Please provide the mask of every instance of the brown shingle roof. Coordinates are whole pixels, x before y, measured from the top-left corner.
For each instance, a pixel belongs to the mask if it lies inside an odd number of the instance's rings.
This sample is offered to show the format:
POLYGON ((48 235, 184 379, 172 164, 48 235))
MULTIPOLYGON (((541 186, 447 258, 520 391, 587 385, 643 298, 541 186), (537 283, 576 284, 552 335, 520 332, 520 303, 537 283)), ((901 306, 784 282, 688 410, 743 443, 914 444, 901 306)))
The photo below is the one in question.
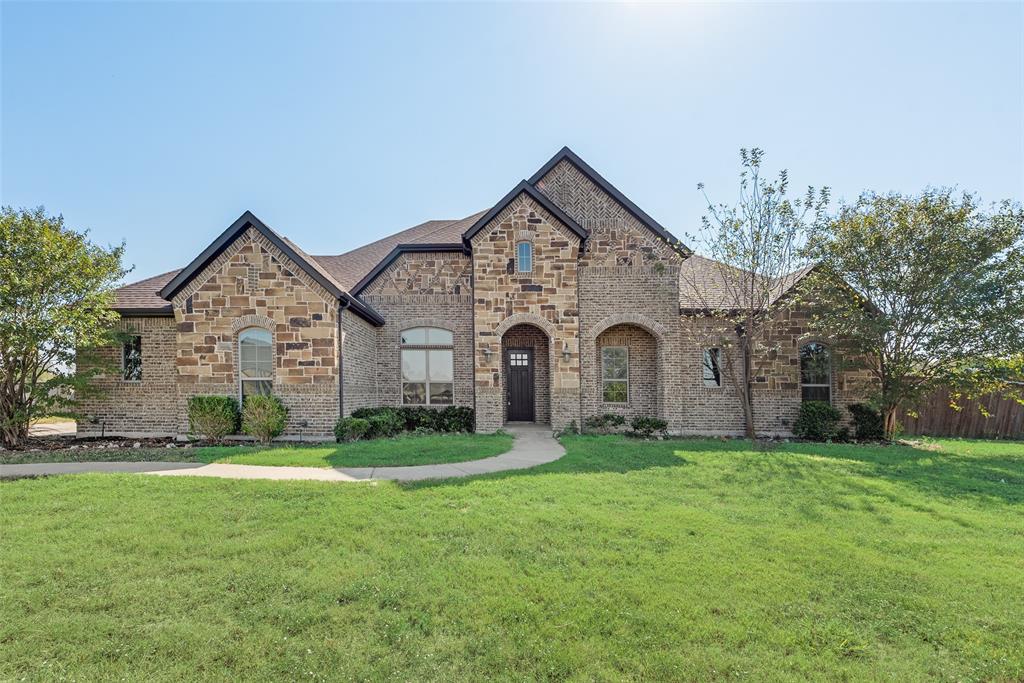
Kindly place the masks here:
MULTIPOLYGON (((737 297, 730 282, 728 273, 731 269, 740 275, 741 271, 709 258, 694 253, 685 260, 680 269, 679 281, 680 289, 680 307, 687 310, 726 309, 738 308, 737 297)), ((771 291, 771 303, 776 302, 813 270, 814 265, 809 265, 776 280, 771 291)))
POLYGON ((171 304, 159 296, 158 292, 179 273, 180 268, 127 285, 115 290, 115 297, 114 310, 121 312, 140 311, 172 313, 171 304))
POLYGON ((462 243, 462 233, 486 212, 482 211, 462 219, 434 220, 423 223, 369 244, 339 255, 317 255, 311 256, 347 290, 351 289, 364 277, 399 244, 450 244, 457 245, 462 243))

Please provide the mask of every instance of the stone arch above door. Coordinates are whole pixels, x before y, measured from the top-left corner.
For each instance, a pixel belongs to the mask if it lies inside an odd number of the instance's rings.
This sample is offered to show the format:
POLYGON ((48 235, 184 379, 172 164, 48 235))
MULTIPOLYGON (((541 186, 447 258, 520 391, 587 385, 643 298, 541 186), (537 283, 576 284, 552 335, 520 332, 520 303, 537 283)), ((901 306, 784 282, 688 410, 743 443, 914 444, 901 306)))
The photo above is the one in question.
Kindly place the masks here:
POLYGON ((494 332, 495 336, 502 337, 508 330, 516 325, 523 324, 529 324, 539 328, 550 338, 554 338, 556 334, 556 328, 554 324, 546 318, 533 313, 517 313, 509 316, 495 327, 494 332))

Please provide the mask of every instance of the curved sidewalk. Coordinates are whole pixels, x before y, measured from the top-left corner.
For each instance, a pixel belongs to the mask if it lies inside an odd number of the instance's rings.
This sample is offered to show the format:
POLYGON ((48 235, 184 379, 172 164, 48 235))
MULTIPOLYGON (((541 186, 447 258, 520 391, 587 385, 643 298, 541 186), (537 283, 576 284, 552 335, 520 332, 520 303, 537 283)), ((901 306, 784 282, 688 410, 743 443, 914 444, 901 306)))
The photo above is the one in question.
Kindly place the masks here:
POLYGON ((548 426, 524 424, 510 425, 506 428, 515 438, 512 448, 506 453, 493 457, 464 462, 430 465, 397 467, 325 468, 243 465, 219 463, 203 464, 184 462, 89 462, 0 465, 0 479, 94 472, 119 472, 142 473, 166 476, 201 476, 240 479, 347 481, 385 480, 410 481, 459 477, 528 468, 557 460, 565 453, 564 448, 554 439, 548 426))

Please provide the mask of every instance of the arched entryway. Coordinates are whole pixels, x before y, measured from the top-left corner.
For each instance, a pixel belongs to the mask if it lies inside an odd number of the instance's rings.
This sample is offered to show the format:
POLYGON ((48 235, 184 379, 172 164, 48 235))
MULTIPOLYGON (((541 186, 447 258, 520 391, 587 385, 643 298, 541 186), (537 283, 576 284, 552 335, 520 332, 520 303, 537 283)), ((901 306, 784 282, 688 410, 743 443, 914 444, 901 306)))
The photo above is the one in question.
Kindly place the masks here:
POLYGON ((551 343, 546 332, 533 324, 519 323, 508 328, 502 336, 503 422, 531 422, 551 424, 551 343))

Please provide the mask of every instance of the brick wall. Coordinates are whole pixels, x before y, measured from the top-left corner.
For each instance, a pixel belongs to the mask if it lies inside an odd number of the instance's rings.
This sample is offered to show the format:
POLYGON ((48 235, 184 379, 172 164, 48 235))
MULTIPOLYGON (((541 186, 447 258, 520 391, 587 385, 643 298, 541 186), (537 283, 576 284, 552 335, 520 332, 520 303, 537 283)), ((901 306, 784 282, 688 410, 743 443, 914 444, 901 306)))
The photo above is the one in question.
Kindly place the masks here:
POLYGON ((368 285, 361 297, 385 318, 385 325, 377 330, 377 363, 376 370, 377 398, 379 405, 402 405, 401 375, 400 332, 413 327, 436 327, 453 332, 454 405, 473 407, 474 402, 473 383, 473 309, 470 285, 472 262, 464 253, 404 253, 368 285))
POLYGON ((381 347, 378 329, 349 310, 343 310, 342 317, 344 380, 344 398, 343 413, 347 416, 357 409, 379 405, 377 370, 380 360, 379 355, 385 350, 381 347))
POLYGON ((662 414, 659 398, 659 374, 657 341, 651 333, 637 325, 622 324, 612 326, 597 336, 595 345, 587 347, 593 355, 584 359, 584 363, 591 365, 595 368, 596 381, 587 385, 583 395, 583 417, 610 413, 624 416, 628 419, 638 416, 657 416, 662 414), (602 364, 602 347, 626 347, 628 351, 628 399, 626 403, 606 403, 603 399, 602 364))
MULTIPOLYGON (((84 436, 98 435, 102 432, 129 435, 157 434, 172 435, 177 433, 181 410, 179 405, 174 361, 176 346, 176 323, 173 317, 124 317, 116 328, 123 332, 136 333, 141 336, 142 378, 140 382, 124 382, 122 372, 122 350, 120 346, 110 346, 97 350, 96 355, 105 371, 94 379, 93 384, 102 394, 81 399, 79 407, 84 414, 96 418, 97 422, 81 421, 78 427, 78 434, 84 436)), ((85 370, 92 366, 82 355, 78 369, 85 370)))

